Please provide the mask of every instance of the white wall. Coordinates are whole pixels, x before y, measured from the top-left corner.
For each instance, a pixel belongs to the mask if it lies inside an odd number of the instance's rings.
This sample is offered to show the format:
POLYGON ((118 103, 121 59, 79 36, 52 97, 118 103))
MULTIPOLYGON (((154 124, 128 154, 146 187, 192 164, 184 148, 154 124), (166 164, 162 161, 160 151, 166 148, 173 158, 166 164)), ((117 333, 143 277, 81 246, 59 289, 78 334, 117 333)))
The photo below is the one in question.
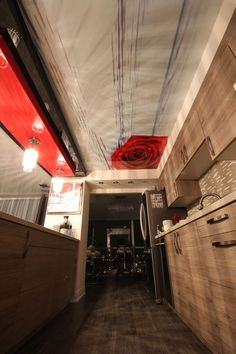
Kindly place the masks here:
POLYGON ((81 230, 82 214, 76 214, 76 215, 68 213, 64 213, 64 214, 47 214, 45 219, 44 226, 48 228, 53 230, 55 225, 59 225, 63 223, 64 219, 63 215, 69 215, 69 219, 72 225, 72 228, 75 229, 74 237, 78 239, 80 239, 81 235, 81 230))
POLYGON ((85 294, 85 284, 86 262, 86 254, 87 246, 88 230, 89 216, 90 194, 89 188, 86 182, 84 184, 83 197, 82 212, 82 216, 80 242, 79 249, 77 266, 75 284, 74 297, 72 301, 75 302, 79 301, 81 297, 85 294))

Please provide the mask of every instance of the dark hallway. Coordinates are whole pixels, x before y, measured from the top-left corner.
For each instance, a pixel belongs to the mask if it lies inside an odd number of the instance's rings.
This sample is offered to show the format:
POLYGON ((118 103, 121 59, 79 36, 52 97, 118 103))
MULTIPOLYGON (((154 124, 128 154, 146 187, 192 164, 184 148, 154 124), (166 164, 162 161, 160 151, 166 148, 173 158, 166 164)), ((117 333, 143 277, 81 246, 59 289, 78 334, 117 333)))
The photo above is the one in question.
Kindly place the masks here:
POLYGON ((112 278, 106 279, 100 284, 89 285, 87 297, 78 304, 71 304, 40 332, 36 335, 16 353, 21 354, 67 354, 71 353, 88 354, 128 354, 135 353, 139 354, 158 353, 210 353, 167 305, 156 305, 147 292, 142 280, 134 280, 133 278, 124 276, 117 282, 112 278))

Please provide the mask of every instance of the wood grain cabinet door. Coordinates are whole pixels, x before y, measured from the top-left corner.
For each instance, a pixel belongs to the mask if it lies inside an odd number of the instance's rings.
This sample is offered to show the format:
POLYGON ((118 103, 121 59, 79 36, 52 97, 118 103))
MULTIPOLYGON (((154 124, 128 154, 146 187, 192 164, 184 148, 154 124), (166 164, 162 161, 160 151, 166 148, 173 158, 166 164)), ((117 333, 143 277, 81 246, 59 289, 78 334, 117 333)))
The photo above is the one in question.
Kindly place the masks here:
POLYGON ((24 252, 27 239, 27 229, 23 226, 6 221, 7 220, 0 219, 0 344, 1 352, 6 352, 14 343, 14 339, 12 336, 12 329, 14 325, 23 276, 24 256, 24 252))
POLYGON ((197 233, 194 223, 191 223, 178 229, 174 232, 166 236, 168 262, 170 271, 172 288, 175 309, 180 316, 185 322, 194 332, 197 335, 208 344, 210 348, 220 348, 217 337, 218 330, 215 326, 215 315, 213 310, 212 312, 212 300, 211 295, 205 281, 197 233))
POLYGON ((236 91, 234 87, 236 80, 236 59, 228 45, 226 46, 223 54, 215 59, 210 69, 204 82, 203 87, 200 92, 200 97, 198 107, 199 116, 212 159, 214 159, 220 155, 224 150, 236 137, 236 91))
POLYGON ((18 303, 14 332, 14 337, 18 343, 28 336, 35 332, 37 330, 51 317, 52 311, 52 299, 54 283, 54 277, 56 272, 58 251, 57 249, 41 247, 29 246, 25 258, 24 273, 24 277, 18 303))
POLYGON ((221 353, 235 353, 236 347, 236 230, 212 236, 200 238, 200 250, 202 257, 202 263, 204 267, 204 272, 206 279, 206 284, 211 294, 211 300, 208 304, 215 315, 213 320, 214 326, 217 332, 217 339, 218 347, 213 347, 214 350, 221 353))
POLYGON ((174 303, 175 310, 179 313, 181 313, 182 299, 181 300, 182 294, 182 288, 181 290, 183 280, 181 279, 184 275, 184 273, 182 273, 182 268, 184 267, 183 263, 184 259, 182 258, 181 258, 177 244, 177 239, 176 232, 172 232, 172 233, 166 235, 165 238, 165 243, 167 251, 168 265, 170 274, 172 291, 174 303))
POLYGON ((175 150, 174 155, 175 164, 176 178, 178 177, 183 169, 189 162, 198 149, 205 139, 201 124, 199 119, 197 109, 192 109, 189 114, 186 120, 174 146, 173 150, 175 150))
POLYGON ((73 295, 73 290, 75 277, 76 257, 77 255, 75 250, 61 250, 59 254, 58 253, 57 266, 54 284, 52 299, 53 313, 56 313, 63 309, 69 302, 73 295))

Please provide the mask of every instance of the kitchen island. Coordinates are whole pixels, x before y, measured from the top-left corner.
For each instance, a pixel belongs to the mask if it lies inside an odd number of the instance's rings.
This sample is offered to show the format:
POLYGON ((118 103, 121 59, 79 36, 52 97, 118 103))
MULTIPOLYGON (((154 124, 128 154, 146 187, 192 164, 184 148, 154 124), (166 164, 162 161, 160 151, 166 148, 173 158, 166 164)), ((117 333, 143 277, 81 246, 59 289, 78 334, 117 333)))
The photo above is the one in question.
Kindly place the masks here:
POLYGON ((73 294, 75 273, 79 242, 78 240, 73 238, 46 228, 4 213, 0 212, 0 300, 0 342, 1 354, 15 348, 43 326, 69 303, 73 294))

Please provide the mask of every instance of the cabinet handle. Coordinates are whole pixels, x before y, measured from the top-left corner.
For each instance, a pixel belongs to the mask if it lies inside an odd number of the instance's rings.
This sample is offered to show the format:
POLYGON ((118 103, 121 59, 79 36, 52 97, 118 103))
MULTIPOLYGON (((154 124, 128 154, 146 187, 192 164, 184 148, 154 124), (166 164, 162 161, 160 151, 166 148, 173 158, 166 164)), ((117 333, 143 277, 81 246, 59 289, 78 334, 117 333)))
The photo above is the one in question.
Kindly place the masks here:
POLYGON ((176 234, 174 231, 174 245, 176 253, 179 254, 176 242, 176 234))
POLYGON ((165 246, 165 243, 164 242, 160 242, 154 245, 157 247, 161 246, 165 246))
POLYGON ((219 215, 213 218, 207 220, 208 225, 209 224, 213 224, 221 222, 229 218, 229 215, 227 214, 221 214, 223 215, 219 215))
POLYGON ((185 166, 185 158, 183 150, 181 148, 181 153, 180 151, 182 161, 185 166))
POLYGON ((207 136, 206 139, 207 144, 211 155, 214 156, 215 156, 215 152, 210 138, 211 137, 207 136))
POLYGON ((176 241, 179 252, 179 254, 182 254, 182 250, 180 241, 180 237, 179 232, 176 232, 176 241))
POLYGON ((29 241, 30 233, 28 229, 26 236, 26 238, 23 251, 22 256, 23 260, 26 256, 29 248, 29 241))
POLYGON ((229 247, 236 246, 236 240, 228 240, 230 241, 215 242, 212 243, 212 246, 217 247, 221 247, 223 248, 226 247, 224 248, 229 247))
POLYGON ((186 163, 187 162, 189 158, 188 157, 187 149, 185 145, 183 147, 183 152, 186 159, 186 163))
POLYGON ((178 196, 178 191, 177 186, 175 181, 174 183, 173 186, 174 184, 174 189, 176 197, 178 196))

